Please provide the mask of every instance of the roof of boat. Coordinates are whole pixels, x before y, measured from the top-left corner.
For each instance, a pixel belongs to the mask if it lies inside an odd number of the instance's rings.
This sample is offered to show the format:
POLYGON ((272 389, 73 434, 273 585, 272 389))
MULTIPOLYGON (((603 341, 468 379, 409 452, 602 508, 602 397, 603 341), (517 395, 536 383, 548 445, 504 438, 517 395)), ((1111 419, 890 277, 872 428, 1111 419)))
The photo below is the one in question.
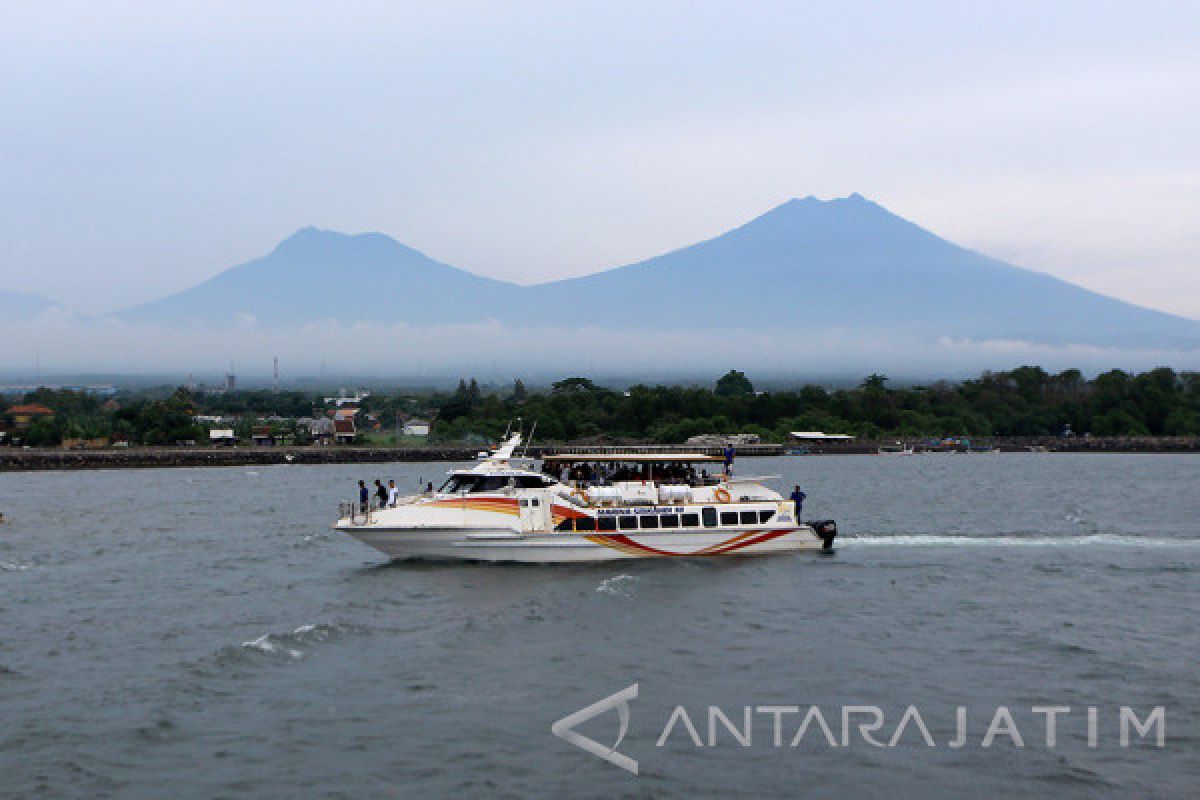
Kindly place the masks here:
POLYGON ((555 454, 542 456, 544 461, 598 462, 723 462, 723 457, 699 453, 639 453, 589 453, 555 454))

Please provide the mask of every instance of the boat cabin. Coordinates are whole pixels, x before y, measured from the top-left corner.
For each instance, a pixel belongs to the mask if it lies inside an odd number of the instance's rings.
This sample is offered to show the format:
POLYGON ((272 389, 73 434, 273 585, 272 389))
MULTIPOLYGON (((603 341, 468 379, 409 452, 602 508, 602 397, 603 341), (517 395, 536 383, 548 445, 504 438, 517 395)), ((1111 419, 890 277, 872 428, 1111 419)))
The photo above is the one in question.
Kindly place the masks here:
POLYGON ((634 453, 580 454, 547 455, 543 457, 543 472, 556 478, 564 484, 577 487, 606 486, 619 483, 636 482, 678 485, 696 487, 717 485, 724 476, 722 472, 723 462, 722 457, 694 453, 664 454, 634 453))

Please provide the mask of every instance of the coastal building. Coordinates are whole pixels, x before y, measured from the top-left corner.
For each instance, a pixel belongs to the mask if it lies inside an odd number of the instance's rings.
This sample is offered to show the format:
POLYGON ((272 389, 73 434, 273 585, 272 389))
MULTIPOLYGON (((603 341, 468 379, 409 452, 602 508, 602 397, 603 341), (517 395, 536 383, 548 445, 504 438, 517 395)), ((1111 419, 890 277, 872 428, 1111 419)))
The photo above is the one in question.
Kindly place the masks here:
POLYGON ((257 425, 252 428, 251 440, 253 445, 258 446, 274 446, 276 443, 274 434, 270 425, 257 425))
POLYGON ((352 392, 342 387, 336 396, 328 397, 323 398, 326 405, 333 405, 339 408, 346 405, 352 405, 357 406, 364 400, 371 395, 370 390, 360 388, 352 392))
POLYGON ((426 421, 418 419, 411 419, 404 423, 402 430, 402 434, 406 436, 419 436, 421 437, 428 436, 430 432, 430 423, 426 421))
POLYGON ((334 421, 330 419, 321 418, 319 419, 313 419, 308 421, 308 432, 313 444, 322 445, 328 445, 333 443, 335 438, 334 421))
POLYGON ((236 445, 237 438, 233 429, 211 429, 209 433, 210 444, 230 446, 236 445))
POLYGON ((28 427, 35 419, 54 416, 53 410, 43 405, 34 403, 11 406, 6 413, 12 417, 14 426, 18 431, 28 427))
POLYGON ((357 432, 353 417, 345 419, 337 419, 333 420, 335 442, 342 444, 352 444, 356 438, 357 432))
POLYGON ((761 440, 759 434, 745 433, 737 434, 703 434, 690 437, 686 440, 686 444, 698 446, 720 446, 731 445, 738 446, 759 444, 761 440))
POLYGON ((790 436, 794 439, 801 442, 820 442, 843 441, 852 441, 856 437, 846 434, 828 434, 821 431, 801 431, 797 432, 790 432, 790 436))
POLYGON ((108 437, 99 437, 89 438, 76 437, 72 438, 64 438, 61 442, 61 447, 68 450, 91 449, 102 449, 110 446, 110 441, 108 437))

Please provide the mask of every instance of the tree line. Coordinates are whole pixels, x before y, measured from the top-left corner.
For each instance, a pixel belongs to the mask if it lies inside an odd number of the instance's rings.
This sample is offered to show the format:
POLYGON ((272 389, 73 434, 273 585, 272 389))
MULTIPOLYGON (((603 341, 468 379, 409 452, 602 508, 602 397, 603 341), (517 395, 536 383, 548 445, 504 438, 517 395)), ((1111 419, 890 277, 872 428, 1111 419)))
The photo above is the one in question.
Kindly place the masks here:
POLYGON ((543 392, 528 392, 518 381, 510 392, 484 392, 473 382, 462 382, 453 394, 439 399, 438 433, 449 440, 475 431, 495 438, 515 416, 536 423, 539 440, 564 441, 604 437, 674 444, 703 433, 756 433, 766 441, 785 442, 790 431, 815 430, 875 438, 890 436, 1034 436, 1089 433, 1099 436, 1200 434, 1200 374, 1162 367, 1138 374, 1113 369, 1089 380, 1074 368, 1053 375, 1034 365, 1008 371, 988 372, 970 381, 892 388, 886 376, 874 373, 855 388, 831 390, 813 384, 789 391, 757 391, 744 373, 734 370, 719 379, 712 388, 634 385, 623 391, 602 387, 581 376, 559 381, 543 392))
MULTIPOLYGON (((453 442, 499 438, 514 419, 521 417, 527 430, 535 421, 538 441, 620 440, 677 443, 702 433, 756 433, 767 442, 785 442, 790 431, 813 430, 867 437, 1020 436, 1062 435, 1065 431, 1100 436, 1147 435, 1200 435, 1200 373, 1175 371, 1165 366, 1137 374, 1114 369, 1089 379, 1073 368, 1053 375, 1036 366, 986 373, 973 380, 896 387, 884 375, 872 374, 854 388, 830 389, 813 384, 790 390, 758 391, 743 372, 732 370, 707 388, 640 384, 621 389, 602 386, 585 377, 569 377, 542 389, 529 389, 519 380, 502 387, 481 387, 475 379, 462 380, 455 391, 391 392, 375 394, 362 401, 362 413, 373 415, 386 430, 402 417, 418 416, 434 420, 432 441, 453 442)), ((17 400, 0 400, 0 425, 14 434, 13 416, 6 410, 17 403, 38 403, 54 410, 54 416, 37 418, 19 434, 23 444, 54 445, 65 439, 109 437, 149 445, 207 440, 207 427, 194 420, 198 414, 240 414, 242 429, 265 415, 287 418, 321 415, 325 410, 321 398, 301 392, 246 391, 196 395, 183 388, 121 394, 115 404, 81 392, 41 389, 17 400)), ((297 430, 297 444, 304 441, 303 432, 297 430)))

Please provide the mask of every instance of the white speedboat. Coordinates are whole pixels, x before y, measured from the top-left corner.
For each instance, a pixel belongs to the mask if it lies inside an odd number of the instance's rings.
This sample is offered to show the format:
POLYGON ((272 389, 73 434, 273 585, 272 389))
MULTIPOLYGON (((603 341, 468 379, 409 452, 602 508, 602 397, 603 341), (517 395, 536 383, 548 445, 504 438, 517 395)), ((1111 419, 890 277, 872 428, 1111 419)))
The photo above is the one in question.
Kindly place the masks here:
POLYGON ((446 483, 435 492, 404 498, 394 507, 361 509, 356 503, 342 503, 334 527, 396 559, 421 558, 524 562, 582 562, 632 558, 741 556, 802 551, 831 551, 837 527, 833 521, 803 522, 795 517, 793 504, 762 484, 762 478, 737 478, 722 474, 708 475, 706 467, 720 468, 722 458, 700 454, 642 453, 569 454, 544 457, 542 471, 535 470, 534 460, 515 457, 522 438, 517 433, 472 467, 452 471, 446 483))

